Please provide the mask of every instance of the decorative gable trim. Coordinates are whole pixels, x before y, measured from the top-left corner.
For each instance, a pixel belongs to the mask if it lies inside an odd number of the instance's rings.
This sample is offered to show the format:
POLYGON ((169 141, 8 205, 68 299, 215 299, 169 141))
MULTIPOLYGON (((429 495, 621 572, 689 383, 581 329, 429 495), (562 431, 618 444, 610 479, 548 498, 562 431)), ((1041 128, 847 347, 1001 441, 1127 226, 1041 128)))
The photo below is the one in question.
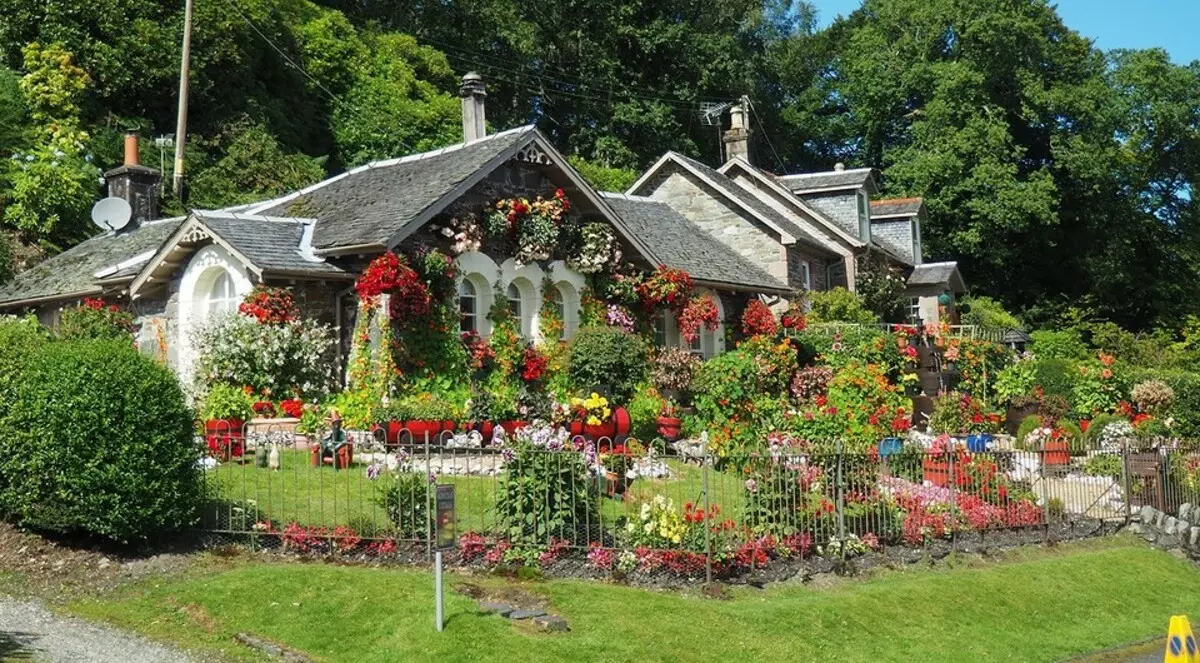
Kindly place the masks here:
MULTIPOLYGON (((675 165, 715 190, 719 192, 724 191, 725 187, 691 166, 686 160, 682 159, 674 152, 667 152, 631 186, 624 192, 629 195, 638 195, 639 191, 669 163, 675 165)), ((730 193, 723 193, 721 196, 738 208, 778 234, 782 245, 796 244, 796 238, 765 216, 730 193)))
POLYGON ((823 228, 831 233, 852 249, 858 249, 867 245, 862 240, 848 233, 835 223, 813 208, 809 206, 796 194, 739 157, 734 157, 716 170, 724 175, 736 168, 745 173, 776 193, 816 221, 823 228))
POLYGON ((258 278, 262 279, 262 269, 236 248, 203 223, 200 217, 193 213, 167 240, 145 265, 129 286, 129 295, 131 300, 136 300, 148 290, 170 280, 174 273, 186 263, 186 257, 191 255, 202 243, 210 241, 214 244, 219 245, 240 262, 258 278))
MULTIPOLYGON (((527 136, 493 158, 427 208, 388 240, 386 248, 390 249, 395 247, 443 211, 503 164, 514 159, 525 163, 558 168, 569 181, 618 233, 628 243, 646 260, 652 265, 660 264, 658 258, 643 242, 632 233, 616 213, 606 204, 602 198, 537 129, 531 129, 527 136)), ((318 251, 318 255, 330 255, 327 251, 318 251)))

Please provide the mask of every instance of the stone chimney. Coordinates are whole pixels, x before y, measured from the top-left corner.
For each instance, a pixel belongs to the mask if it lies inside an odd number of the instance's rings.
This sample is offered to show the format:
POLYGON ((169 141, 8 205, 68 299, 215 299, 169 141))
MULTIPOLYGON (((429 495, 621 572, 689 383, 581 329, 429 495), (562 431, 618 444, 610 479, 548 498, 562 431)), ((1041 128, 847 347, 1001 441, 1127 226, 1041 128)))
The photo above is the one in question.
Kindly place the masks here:
POLYGON ((463 77, 459 91, 462 107, 462 119, 464 140, 467 144, 481 139, 486 136, 485 113, 485 104, 486 94, 485 87, 482 77, 474 72, 469 72, 463 77))
POLYGON ((723 140, 725 147, 725 159, 729 160, 738 157, 750 163, 749 144, 750 131, 748 127, 747 114, 747 108, 744 102, 730 107, 730 129, 723 134, 723 140))
POLYGON ((140 165, 139 160, 139 137, 135 130, 126 134, 124 144, 124 164, 105 173, 105 177, 109 196, 124 198, 130 205, 132 212, 130 224, 124 230, 135 228, 138 224, 158 218, 159 214, 158 198, 161 175, 157 170, 140 165))

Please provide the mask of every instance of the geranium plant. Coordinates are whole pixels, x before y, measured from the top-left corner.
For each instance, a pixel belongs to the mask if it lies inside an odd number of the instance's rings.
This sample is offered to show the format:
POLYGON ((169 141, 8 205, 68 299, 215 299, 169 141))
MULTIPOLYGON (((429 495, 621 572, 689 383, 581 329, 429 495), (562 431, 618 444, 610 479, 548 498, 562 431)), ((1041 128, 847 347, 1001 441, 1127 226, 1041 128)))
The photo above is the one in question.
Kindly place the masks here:
POLYGON ((760 300, 754 299, 747 305, 742 317, 742 328, 743 334, 749 337, 758 335, 773 336, 778 332, 778 326, 774 314, 767 305, 760 300))
POLYGON ((103 300, 96 298, 84 298, 79 306, 67 308, 62 311, 56 330, 58 336, 65 340, 100 339, 110 339, 131 340, 134 329, 134 316, 115 304, 106 304, 103 300))
POLYGON ((532 203, 526 198, 510 198, 497 201, 487 215, 487 231, 490 236, 515 238, 517 246, 514 258, 520 264, 549 259, 557 243, 560 229, 570 208, 570 203, 562 189, 557 189, 550 199, 540 196, 532 203))
POLYGON ((693 284, 690 275, 684 270, 659 266, 654 273, 639 285, 637 290, 646 311, 654 311, 665 306, 675 311, 677 315, 692 298, 693 284))
POLYGON ((677 320, 680 335, 688 344, 695 343, 699 336, 701 326, 713 332, 720 327, 720 312, 711 296, 706 295, 701 297, 695 297, 688 302, 680 313, 677 320))
POLYGON ((260 284, 254 287, 239 306, 238 312, 242 315, 250 317, 262 324, 285 324, 298 320, 299 312, 290 289, 271 287, 260 284))

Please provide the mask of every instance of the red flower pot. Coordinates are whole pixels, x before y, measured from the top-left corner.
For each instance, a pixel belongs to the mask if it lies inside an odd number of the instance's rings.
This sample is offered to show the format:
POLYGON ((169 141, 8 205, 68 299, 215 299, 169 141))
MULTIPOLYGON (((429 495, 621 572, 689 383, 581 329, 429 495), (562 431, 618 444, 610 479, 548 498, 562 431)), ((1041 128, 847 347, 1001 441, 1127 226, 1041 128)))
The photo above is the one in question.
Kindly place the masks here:
POLYGON ((1070 448, 1066 441, 1059 440, 1047 442, 1043 445, 1042 449, 1045 466, 1060 466, 1069 464, 1070 460, 1070 448))
POLYGON ((452 420, 444 420, 442 423, 442 432, 450 432, 452 433, 456 430, 457 426, 456 422, 452 420))
POLYGON ((384 439, 386 445, 393 445, 398 444, 401 430, 404 428, 404 422, 398 421, 389 421, 384 424, 378 424, 372 427, 371 432, 374 434, 382 430, 384 439))
POLYGON ((205 425, 206 439, 208 449, 223 461, 227 461, 234 457, 240 457, 244 455, 244 420, 238 419, 215 419, 206 421, 205 425))
POLYGON ((420 445, 425 443, 426 435, 428 435, 430 442, 436 441, 437 434, 442 430, 443 421, 414 420, 406 422, 406 427, 411 436, 411 444, 415 444, 420 445))
POLYGON ((933 458, 925 458, 922 463, 924 476, 924 480, 935 486, 945 487, 949 484, 950 462, 933 458))
POLYGON ((681 431, 681 419, 673 417, 660 417, 657 418, 658 432, 669 442, 674 442, 680 437, 681 431))
POLYGON ((524 428, 529 426, 529 422, 518 420, 511 420, 509 421, 502 421, 497 424, 504 429, 506 435, 512 435, 519 429, 524 428))
POLYGON ((482 444, 486 446, 491 444, 494 432, 494 424, 491 422, 484 421, 486 422, 477 422, 474 426, 477 431, 481 434, 482 440, 482 444))

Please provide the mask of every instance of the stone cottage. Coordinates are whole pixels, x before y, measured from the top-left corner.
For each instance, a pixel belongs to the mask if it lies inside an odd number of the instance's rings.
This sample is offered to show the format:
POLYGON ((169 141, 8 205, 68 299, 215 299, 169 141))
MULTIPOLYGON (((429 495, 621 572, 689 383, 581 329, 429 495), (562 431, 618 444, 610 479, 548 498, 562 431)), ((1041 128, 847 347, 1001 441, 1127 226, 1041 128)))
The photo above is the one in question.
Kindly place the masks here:
MULTIPOLYGON (((234 311, 256 283, 292 287, 302 311, 339 329, 344 358, 358 305, 352 283, 363 266, 379 253, 435 243, 448 226, 501 197, 535 196, 560 189, 571 199, 572 214, 610 226, 625 259, 647 270, 662 265, 684 269, 717 302, 723 328, 703 331, 691 349, 708 357, 725 350, 724 324, 735 324, 748 300, 756 297, 780 307, 800 292, 843 286, 854 289, 856 258, 867 251, 880 251, 909 270, 922 320, 937 321, 937 297, 963 289, 953 262, 929 271, 921 262, 920 200, 869 202, 875 186, 869 169, 777 177, 754 167, 749 160, 744 108, 733 108, 733 127, 727 135, 728 162, 715 169, 675 152, 664 155, 625 193, 601 192, 591 188, 536 128, 528 126, 486 135, 483 81, 468 73, 461 87, 464 142, 441 149, 367 164, 279 198, 220 210, 192 210, 184 217, 157 219, 158 173, 137 163, 137 136, 127 136, 125 164, 105 174, 110 194, 127 199, 135 212, 128 226, 96 236, 26 271, 0 289, 0 312, 35 312, 44 323, 53 324, 60 310, 84 297, 102 297, 131 309, 139 319, 139 347, 168 361, 187 379, 193 362, 191 332, 212 315, 234 311)), ((560 305, 568 338, 577 327, 585 277, 560 260, 518 264, 514 258, 485 247, 457 254, 458 295, 463 331, 490 332, 487 315, 493 296, 505 296, 520 319, 522 333, 536 340, 540 305, 547 296, 560 305)), ((682 342, 670 315, 657 326, 659 343, 677 345, 682 342)))

